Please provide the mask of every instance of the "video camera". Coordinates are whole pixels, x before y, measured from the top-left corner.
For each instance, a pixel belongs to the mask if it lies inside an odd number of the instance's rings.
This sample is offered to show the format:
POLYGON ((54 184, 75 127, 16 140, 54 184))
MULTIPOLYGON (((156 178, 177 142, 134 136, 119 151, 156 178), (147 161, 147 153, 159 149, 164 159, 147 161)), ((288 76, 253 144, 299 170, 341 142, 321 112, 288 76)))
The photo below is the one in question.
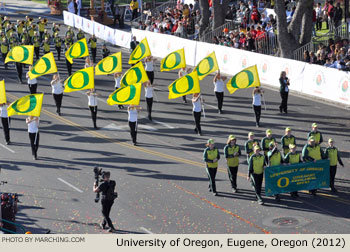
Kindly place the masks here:
MULTIPOLYGON (((99 182, 103 182, 103 177, 104 177, 105 171, 102 171, 102 168, 100 168, 97 166, 95 166, 93 170, 94 173, 95 183, 97 187, 99 184, 99 182), (102 179, 100 179, 100 175, 102 178, 102 179)), ((98 203, 100 198, 100 193, 96 193, 96 195, 95 202, 98 203)))

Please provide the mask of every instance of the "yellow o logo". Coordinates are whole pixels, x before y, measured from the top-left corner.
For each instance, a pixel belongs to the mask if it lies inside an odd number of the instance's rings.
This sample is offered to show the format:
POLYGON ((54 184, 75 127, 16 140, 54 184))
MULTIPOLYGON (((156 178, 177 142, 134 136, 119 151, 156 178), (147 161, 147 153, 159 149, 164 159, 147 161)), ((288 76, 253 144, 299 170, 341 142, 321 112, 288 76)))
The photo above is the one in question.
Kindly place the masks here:
POLYGON ((289 184, 289 179, 287 177, 284 177, 280 178, 277 182, 277 186, 280 188, 284 188, 288 186, 289 184), (284 183, 284 185, 282 185, 282 181, 286 181, 284 183))

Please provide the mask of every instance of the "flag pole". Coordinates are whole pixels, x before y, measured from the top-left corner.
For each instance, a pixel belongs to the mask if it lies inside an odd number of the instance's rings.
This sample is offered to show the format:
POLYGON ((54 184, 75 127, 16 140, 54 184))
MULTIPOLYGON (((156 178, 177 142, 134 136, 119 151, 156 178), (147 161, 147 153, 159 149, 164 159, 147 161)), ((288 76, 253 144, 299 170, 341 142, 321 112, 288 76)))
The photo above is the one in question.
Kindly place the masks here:
POLYGON ((202 107, 203 113, 203 117, 206 118, 205 109, 205 105, 204 107, 205 103, 204 105, 204 98, 203 100, 201 95, 200 99, 201 97, 202 107))
POLYGON ((154 89, 153 88, 153 92, 157 103, 159 102, 157 95, 154 89))

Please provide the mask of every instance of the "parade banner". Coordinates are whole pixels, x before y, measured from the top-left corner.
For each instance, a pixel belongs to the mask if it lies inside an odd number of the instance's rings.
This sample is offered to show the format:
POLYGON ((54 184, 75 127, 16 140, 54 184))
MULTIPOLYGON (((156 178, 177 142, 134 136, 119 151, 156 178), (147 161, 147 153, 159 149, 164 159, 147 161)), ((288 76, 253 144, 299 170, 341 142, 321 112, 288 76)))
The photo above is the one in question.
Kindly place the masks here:
POLYGON ((82 29, 83 27, 83 18, 81 16, 75 15, 74 16, 74 27, 78 29, 82 29))
POLYGON ((70 26, 72 26, 73 28, 74 24, 74 14, 66 11, 63 11, 64 24, 70 26))
POLYGON ((301 163, 288 165, 284 165, 269 167, 265 168, 265 192, 266 196, 269 196, 281 193, 286 193, 298 191, 303 190, 309 190, 329 187, 330 175, 329 160, 321 160, 316 162, 301 163))
POLYGON ((105 27, 104 25, 97 22, 92 22, 94 23, 93 27, 94 25, 94 33, 96 37, 101 39, 104 40, 104 35, 105 27))
POLYGON ((113 29, 109 27, 105 26, 104 31, 104 40, 114 45, 115 43, 115 33, 114 29, 113 29))
POLYGON ((83 31, 92 35, 94 34, 94 22, 85 18, 83 18, 82 25, 82 29, 83 31))

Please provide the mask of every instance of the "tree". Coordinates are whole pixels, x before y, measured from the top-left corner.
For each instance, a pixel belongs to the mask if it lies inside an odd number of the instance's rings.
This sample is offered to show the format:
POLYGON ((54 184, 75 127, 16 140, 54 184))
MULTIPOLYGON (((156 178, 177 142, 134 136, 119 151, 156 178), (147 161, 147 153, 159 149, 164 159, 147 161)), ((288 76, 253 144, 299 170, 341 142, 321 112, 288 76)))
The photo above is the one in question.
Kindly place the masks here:
POLYGON ((230 1, 231 0, 212 0, 213 4, 213 9, 214 13, 213 18, 213 26, 212 28, 213 30, 222 25, 225 23, 225 18, 227 13, 228 5, 230 1))
POLYGON ((277 28, 278 36, 279 52, 281 57, 288 58, 293 58, 293 53, 296 49, 305 44, 311 41, 312 33, 312 13, 314 2, 314 0, 299 0, 294 14, 292 19, 288 26, 288 23, 287 25, 285 0, 275 0, 275 10, 277 18, 277 28))
POLYGON ((204 34, 207 29, 209 25, 210 12, 209 9, 209 4, 208 0, 199 0, 199 5, 201 13, 200 25, 200 29, 199 32, 200 36, 204 35, 204 34))

